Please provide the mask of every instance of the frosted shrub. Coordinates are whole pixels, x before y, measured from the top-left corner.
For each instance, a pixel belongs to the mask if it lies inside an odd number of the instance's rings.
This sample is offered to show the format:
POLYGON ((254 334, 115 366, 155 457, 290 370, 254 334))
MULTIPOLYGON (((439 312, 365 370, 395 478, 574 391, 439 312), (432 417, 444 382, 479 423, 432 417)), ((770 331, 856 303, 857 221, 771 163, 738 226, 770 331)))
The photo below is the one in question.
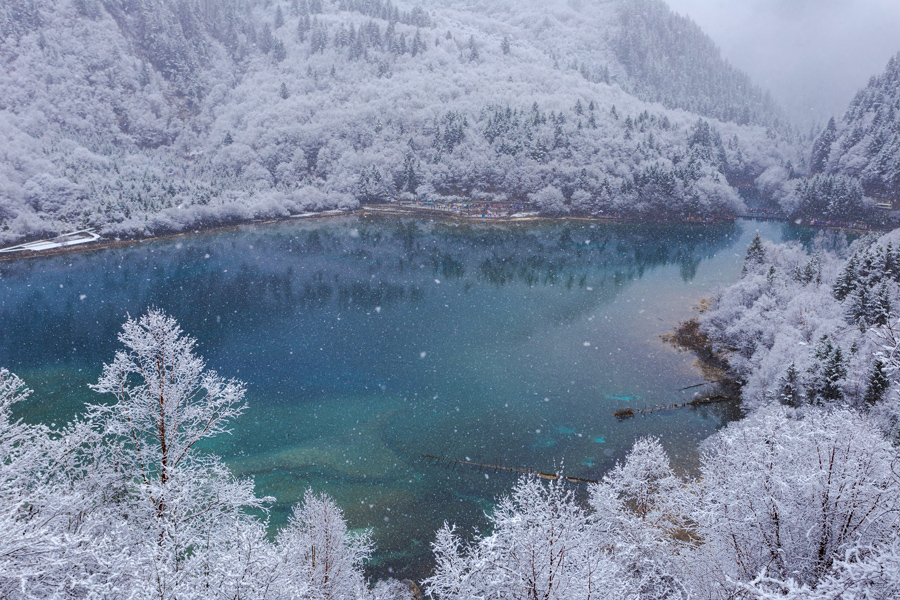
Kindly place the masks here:
POLYGON ((709 593, 715 597, 727 597, 733 582, 748 582, 760 575, 782 581, 790 578, 813 587, 835 569, 835 561, 854 548, 890 542, 898 534, 898 457, 890 442, 882 437, 867 419, 844 409, 827 412, 816 408, 800 412, 782 407, 761 409, 746 419, 732 424, 706 443, 692 516, 702 543, 695 549, 695 561, 710 565, 698 586, 710 585, 709 593))
POLYGON ((347 530, 343 514, 334 501, 324 495, 317 495, 308 489, 301 504, 296 506, 287 526, 279 532, 277 542, 279 553, 279 568, 284 572, 280 583, 285 597, 308 598, 315 600, 351 600, 365 597, 367 592, 362 572, 363 563, 371 553, 372 547, 368 532, 358 535, 351 535, 347 530))
POLYGON ((647 437, 637 440, 624 462, 618 464, 605 476, 600 484, 592 486, 590 492, 591 517, 596 539, 607 544, 616 563, 621 566, 637 598, 651 600, 672 600, 688 598, 689 594, 682 582, 685 567, 678 559, 680 543, 676 537, 688 526, 683 516, 684 483, 675 476, 666 453, 656 438, 647 437))
POLYGON ((622 581, 623 571, 613 561, 602 539, 596 539, 587 513, 577 505, 563 482, 557 481, 544 485, 534 477, 520 480, 509 497, 503 499, 490 518, 494 533, 466 547, 458 538, 453 528, 446 524, 438 533, 433 546, 437 562, 435 574, 425 582, 426 590, 440 600, 464 600, 480 598, 571 600, 611 599, 632 597, 622 581))
POLYGON ((5 369, 0 369, 0 527, 4 533, 0 537, 0 597, 10 597, 20 589, 31 590, 34 584, 32 580, 41 578, 48 571, 44 562, 52 562, 52 556, 58 551, 62 541, 52 531, 42 527, 31 506, 40 494, 39 487, 42 471, 47 467, 46 460, 42 455, 49 441, 47 428, 27 425, 10 419, 13 404, 26 400, 30 392, 20 378, 5 369))

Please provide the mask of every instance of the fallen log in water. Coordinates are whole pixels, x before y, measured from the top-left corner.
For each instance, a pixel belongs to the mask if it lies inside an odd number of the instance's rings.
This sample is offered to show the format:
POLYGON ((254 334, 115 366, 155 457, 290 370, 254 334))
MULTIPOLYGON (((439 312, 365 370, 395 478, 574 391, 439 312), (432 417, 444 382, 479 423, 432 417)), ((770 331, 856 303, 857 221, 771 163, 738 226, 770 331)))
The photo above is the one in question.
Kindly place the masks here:
POLYGON ((717 383, 716 381, 706 381, 704 382, 684 387, 677 390, 675 391, 684 391, 712 384, 717 383))
POLYGON ((661 410, 673 409, 691 406, 698 406, 735 400, 735 397, 724 395, 717 395, 715 396, 701 397, 685 403, 677 403, 669 405, 658 406, 642 409, 625 408, 616 411, 613 416, 619 419, 623 419, 632 417, 637 413, 646 414, 661 410))

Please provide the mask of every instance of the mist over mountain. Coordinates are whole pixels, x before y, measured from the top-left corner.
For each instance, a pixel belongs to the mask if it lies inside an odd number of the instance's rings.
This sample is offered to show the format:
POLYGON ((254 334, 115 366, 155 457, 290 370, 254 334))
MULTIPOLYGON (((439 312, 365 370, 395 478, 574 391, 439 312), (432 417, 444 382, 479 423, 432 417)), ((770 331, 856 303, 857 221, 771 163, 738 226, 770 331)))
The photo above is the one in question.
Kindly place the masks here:
POLYGON ((620 14, 621 24, 620 32, 613 42, 617 57, 625 68, 627 76, 625 87, 643 100, 660 102, 670 108, 680 108, 708 117, 745 124, 771 125, 780 128, 784 120, 781 110, 768 94, 752 83, 749 77, 723 60, 720 51, 709 37, 689 18, 674 14, 662 0, 636 0, 623 4, 620 14))
POLYGON ((871 78, 866 86, 858 92, 840 121, 831 120, 816 141, 813 147, 810 165, 811 172, 847 176, 858 180, 867 195, 882 201, 900 201, 900 54, 896 54, 889 62, 884 72, 871 78))
POLYGON ((530 201, 546 214, 603 213, 678 219, 732 214, 743 206, 735 187, 775 186, 804 164, 804 139, 791 131, 767 95, 721 58, 717 49, 692 21, 673 14, 661 0, 392 2, 369 0, 27 0, 0 3, 0 57, 5 65, 0 80, 0 240, 7 241, 92 226, 109 235, 133 236, 403 198, 530 201))

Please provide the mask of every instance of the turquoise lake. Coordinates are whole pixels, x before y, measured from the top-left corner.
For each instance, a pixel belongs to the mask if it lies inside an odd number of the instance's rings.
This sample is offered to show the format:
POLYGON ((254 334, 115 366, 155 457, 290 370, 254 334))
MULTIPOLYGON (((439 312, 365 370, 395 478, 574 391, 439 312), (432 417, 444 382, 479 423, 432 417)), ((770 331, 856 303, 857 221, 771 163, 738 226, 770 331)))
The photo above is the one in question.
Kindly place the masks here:
POLYGON ((238 475, 254 477, 259 495, 275 496, 270 522, 281 525, 306 488, 327 492, 341 505, 352 528, 372 527, 377 547, 369 575, 420 578, 430 570, 433 533, 446 519, 464 531, 486 527, 485 511, 515 483, 516 474, 425 460, 426 454, 599 479, 642 435, 658 435, 682 470, 695 465, 697 444, 735 416, 734 406, 659 411, 619 422, 611 415, 622 407, 642 408, 688 401, 696 390, 678 391, 704 381, 691 358, 659 340, 717 287, 738 280, 746 248, 756 231, 775 241, 810 238, 810 233, 785 224, 742 221, 728 225, 650 225, 549 222, 528 225, 462 224, 407 218, 348 216, 326 220, 283 222, 150 241, 89 252, 0 263, 0 364, 21 376, 36 392, 19 413, 28 420, 62 424, 89 403, 106 401, 88 389, 118 348, 116 337, 125 319, 155 305, 177 318, 211 368, 247 383, 249 410, 233 424, 234 432, 210 445, 238 475))

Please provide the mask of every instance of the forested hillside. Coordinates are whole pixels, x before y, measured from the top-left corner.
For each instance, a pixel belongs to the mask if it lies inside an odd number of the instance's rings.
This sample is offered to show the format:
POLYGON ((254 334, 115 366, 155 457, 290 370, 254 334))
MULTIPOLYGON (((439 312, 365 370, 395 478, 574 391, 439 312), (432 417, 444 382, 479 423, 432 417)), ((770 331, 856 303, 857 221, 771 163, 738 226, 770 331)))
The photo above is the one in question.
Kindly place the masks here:
POLYGON ((0 80, 0 240, 5 242, 92 225, 108 235, 139 236, 206 225, 405 198, 531 201, 547 214, 609 213, 677 219, 729 215, 743 206, 734 186, 780 185, 803 160, 802 141, 783 125, 763 93, 721 59, 713 44, 687 19, 676 16, 657 0, 396 3, 379 0, 160 0, 27 0, 0 5, 0 56, 6 65, 0 80))
POLYGON ((841 120, 830 119, 812 143, 807 169, 792 169, 789 174, 772 170, 773 184, 765 183, 759 189, 779 203, 782 210, 790 217, 845 226, 859 221, 878 222, 888 225, 896 225, 896 218, 888 211, 899 206, 900 196, 900 53, 890 60, 884 73, 870 79, 868 85, 859 91, 841 120))
POLYGON ((670 108, 681 108, 707 117, 744 124, 768 125, 779 129, 786 125, 780 109, 768 94, 753 84, 747 75, 734 68, 723 60, 719 50, 708 36, 689 18, 675 15, 662 0, 635 0, 622 3, 620 32, 613 38, 613 48, 626 73, 625 87, 643 100, 659 102, 670 108))
POLYGON ((893 56, 882 74, 871 78, 867 86, 858 92, 842 119, 837 123, 832 119, 817 140, 813 148, 810 165, 811 172, 848 176, 858 180, 866 194, 879 200, 890 201, 900 201, 900 54, 893 56))
POLYGON ((900 305, 898 236, 896 230, 880 239, 863 238, 848 248, 843 238, 821 238, 812 254, 795 245, 772 245, 757 238, 748 251, 742 280, 718 294, 699 322, 716 350, 726 354, 733 375, 745 383, 741 393, 747 410, 779 402, 792 406, 841 404, 884 417, 883 428, 896 437, 900 414, 896 393, 887 389, 898 385, 892 348, 896 334, 896 308, 900 305))

